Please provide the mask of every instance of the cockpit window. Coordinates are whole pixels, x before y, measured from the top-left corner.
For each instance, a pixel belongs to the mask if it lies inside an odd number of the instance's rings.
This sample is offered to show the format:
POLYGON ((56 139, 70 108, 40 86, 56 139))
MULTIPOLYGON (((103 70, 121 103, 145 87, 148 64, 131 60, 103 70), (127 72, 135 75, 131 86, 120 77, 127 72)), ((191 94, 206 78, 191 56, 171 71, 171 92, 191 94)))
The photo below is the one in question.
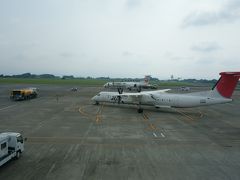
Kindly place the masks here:
POLYGON ((100 96, 100 92, 99 94, 96 95, 99 96, 100 96))
POLYGON ((151 94, 150 93, 151 98, 155 100, 157 99, 151 94))

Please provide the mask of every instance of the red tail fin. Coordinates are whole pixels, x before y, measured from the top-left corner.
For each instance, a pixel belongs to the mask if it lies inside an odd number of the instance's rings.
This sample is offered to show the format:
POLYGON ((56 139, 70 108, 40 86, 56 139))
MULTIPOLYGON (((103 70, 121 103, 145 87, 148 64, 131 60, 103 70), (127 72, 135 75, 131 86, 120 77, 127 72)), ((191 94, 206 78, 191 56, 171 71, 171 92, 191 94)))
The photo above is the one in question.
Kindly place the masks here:
POLYGON ((144 81, 145 85, 149 84, 149 80, 151 76, 149 75, 145 75, 144 81))
POLYGON ((221 72, 220 74, 221 76, 217 83, 216 84, 213 89, 216 89, 219 93, 222 96, 226 98, 230 98, 231 97, 236 86, 240 77, 240 72, 221 72))

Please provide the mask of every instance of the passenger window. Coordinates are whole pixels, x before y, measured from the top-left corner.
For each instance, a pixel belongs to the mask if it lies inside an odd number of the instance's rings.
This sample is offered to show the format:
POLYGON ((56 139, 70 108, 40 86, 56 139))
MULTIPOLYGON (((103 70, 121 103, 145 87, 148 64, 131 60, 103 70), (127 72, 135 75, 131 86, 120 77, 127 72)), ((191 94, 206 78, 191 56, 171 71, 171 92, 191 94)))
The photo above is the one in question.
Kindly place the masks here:
POLYGON ((6 148, 7 144, 6 146, 6 142, 5 141, 2 145, 1 143, 1 150, 5 148, 6 148))
POLYGON ((201 103, 206 103, 206 100, 205 99, 201 99, 200 102, 201 103))

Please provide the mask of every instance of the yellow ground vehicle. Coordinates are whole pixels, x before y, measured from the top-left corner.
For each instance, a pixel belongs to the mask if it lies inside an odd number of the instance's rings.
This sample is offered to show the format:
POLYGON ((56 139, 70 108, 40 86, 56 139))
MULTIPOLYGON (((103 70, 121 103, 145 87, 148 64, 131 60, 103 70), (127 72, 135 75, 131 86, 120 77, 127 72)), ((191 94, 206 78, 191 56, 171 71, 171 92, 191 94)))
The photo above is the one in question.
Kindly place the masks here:
POLYGON ((36 88, 28 88, 24 89, 16 89, 12 91, 11 92, 10 99, 15 100, 24 100, 29 99, 36 98, 38 94, 38 89, 36 88))

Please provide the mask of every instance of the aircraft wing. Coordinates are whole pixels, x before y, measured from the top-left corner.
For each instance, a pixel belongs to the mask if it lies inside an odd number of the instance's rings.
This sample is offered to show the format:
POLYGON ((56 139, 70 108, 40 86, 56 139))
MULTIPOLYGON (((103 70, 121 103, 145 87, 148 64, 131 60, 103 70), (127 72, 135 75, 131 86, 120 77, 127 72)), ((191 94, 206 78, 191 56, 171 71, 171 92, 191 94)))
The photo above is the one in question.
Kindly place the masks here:
POLYGON ((137 97, 141 97, 146 94, 159 93, 164 93, 171 90, 172 89, 160 89, 162 90, 148 91, 144 91, 137 93, 138 92, 134 93, 127 93, 119 94, 119 96, 128 96, 137 97))
POLYGON ((125 97, 140 98, 145 94, 139 93, 125 93, 121 94, 118 94, 118 96, 125 97))
POLYGON ((132 103, 140 104, 138 103, 141 102, 143 96, 146 95, 150 95, 158 93, 164 93, 172 89, 161 89, 163 90, 151 91, 145 91, 138 93, 128 93, 118 94, 118 97, 121 97, 122 100, 127 99, 129 101, 130 99, 132 103))
POLYGON ((161 90, 156 90, 155 92, 165 93, 166 92, 172 90, 170 89, 163 89, 161 90))
POLYGON ((136 103, 134 104, 139 104, 140 103, 142 98, 144 94, 138 93, 125 93, 117 95, 120 96, 122 100, 127 99, 128 99, 128 102, 130 100, 133 104, 136 103))
POLYGON ((146 94, 159 93, 164 93, 171 90, 172 89, 160 89, 162 90, 148 91, 144 91, 140 93, 146 94))
POLYGON ((171 106, 167 106, 159 105, 155 105, 156 108, 171 108, 171 106))

